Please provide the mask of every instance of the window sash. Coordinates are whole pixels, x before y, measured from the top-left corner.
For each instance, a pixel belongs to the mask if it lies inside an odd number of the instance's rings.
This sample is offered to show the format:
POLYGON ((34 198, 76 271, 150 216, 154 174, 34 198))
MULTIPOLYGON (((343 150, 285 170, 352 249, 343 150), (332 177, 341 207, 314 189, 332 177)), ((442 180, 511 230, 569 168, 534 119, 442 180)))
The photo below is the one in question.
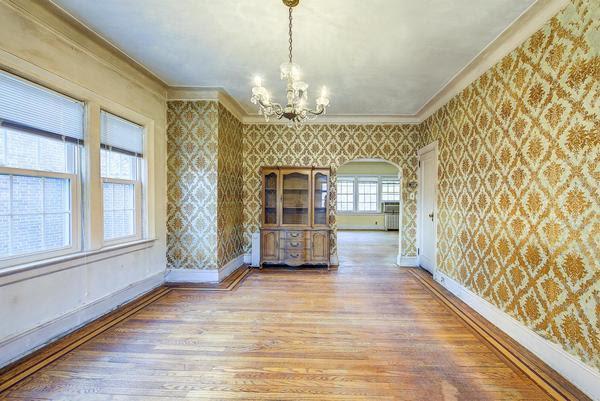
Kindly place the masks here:
POLYGON ((142 183, 138 180, 130 180, 102 177, 102 189, 101 193, 102 199, 102 237, 104 245, 112 245, 134 241, 142 238, 143 229, 142 225, 143 223, 142 204, 142 183), (104 183, 108 183, 129 185, 133 185, 134 189, 134 234, 126 236, 106 239, 104 231, 104 216, 105 212, 104 207, 104 183))
MULTIPOLYGON (((79 175, 75 174, 23 169, 0 166, 0 174, 14 176, 69 179, 70 203, 70 208, 69 212, 71 216, 70 233, 70 245, 64 247, 45 250, 36 251, 24 254, 10 255, 0 259, 0 268, 18 265, 57 257, 69 254, 80 250, 81 227, 80 210, 80 202, 81 200, 79 175)), ((11 216, 16 214, 10 213, 11 216)), ((10 195, 12 198, 12 190, 10 195)))

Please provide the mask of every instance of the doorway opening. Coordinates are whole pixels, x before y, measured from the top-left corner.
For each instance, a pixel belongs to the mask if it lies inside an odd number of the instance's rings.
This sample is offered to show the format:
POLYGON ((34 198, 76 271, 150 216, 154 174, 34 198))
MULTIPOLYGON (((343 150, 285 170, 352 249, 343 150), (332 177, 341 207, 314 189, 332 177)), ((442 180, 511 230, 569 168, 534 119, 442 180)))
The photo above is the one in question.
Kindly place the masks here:
POLYGON ((380 266, 395 266, 400 249, 401 217, 401 180, 399 167, 392 163, 381 159, 363 159, 351 161, 339 167, 336 172, 336 211, 338 254, 340 268, 359 266, 375 267, 380 266))

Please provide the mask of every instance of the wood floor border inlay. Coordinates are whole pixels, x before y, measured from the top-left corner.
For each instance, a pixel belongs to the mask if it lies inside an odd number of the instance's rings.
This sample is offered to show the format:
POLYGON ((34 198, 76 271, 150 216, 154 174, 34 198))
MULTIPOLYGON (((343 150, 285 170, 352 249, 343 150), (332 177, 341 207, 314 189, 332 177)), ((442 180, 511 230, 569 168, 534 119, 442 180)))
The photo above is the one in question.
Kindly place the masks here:
POLYGON ((420 283, 434 295, 482 338, 544 391, 556 400, 565 401, 592 401, 586 395, 544 363, 504 334, 500 333, 500 329, 492 330, 488 321, 474 311, 469 312, 470 307, 451 294, 446 294, 447 290, 433 280, 431 276, 420 269, 409 269, 410 273, 414 275, 420 283))
POLYGON ((60 339, 45 346, 31 355, 0 370, 0 393, 8 389, 19 382, 90 340, 131 316, 170 292, 171 289, 161 286, 145 295, 128 303, 109 313, 93 321, 60 339))

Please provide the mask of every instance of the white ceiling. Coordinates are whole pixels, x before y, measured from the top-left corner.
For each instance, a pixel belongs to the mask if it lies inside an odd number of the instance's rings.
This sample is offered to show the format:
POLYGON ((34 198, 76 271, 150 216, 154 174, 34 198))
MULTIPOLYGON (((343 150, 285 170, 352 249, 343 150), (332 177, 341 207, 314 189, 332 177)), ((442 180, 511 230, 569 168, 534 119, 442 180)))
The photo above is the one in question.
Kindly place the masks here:
MULTIPOLYGON (((294 12, 294 61, 302 67, 304 79, 312 88, 312 100, 319 86, 327 85, 330 90, 331 106, 328 113, 334 115, 397 115, 414 114, 456 74, 536 0, 302 0, 294 12)), ((279 79, 279 64, 287 59, 287 8, 278 0, 53 0, 61 7, 147 68, 171 86, 224 87, 250 114, 256 112, 249 100, 253 75, 260 74, 265 85, 277 100, 282 100, 285 85, 279 79)))

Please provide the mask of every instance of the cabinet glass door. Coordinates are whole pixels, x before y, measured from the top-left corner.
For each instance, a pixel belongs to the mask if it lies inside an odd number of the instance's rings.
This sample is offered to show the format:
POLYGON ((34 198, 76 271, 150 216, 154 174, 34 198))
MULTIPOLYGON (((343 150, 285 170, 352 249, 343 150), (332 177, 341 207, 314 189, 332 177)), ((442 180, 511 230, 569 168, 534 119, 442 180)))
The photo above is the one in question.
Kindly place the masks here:
POLYGON ((277 212, 277 205, 278 195, 277 190, 278 174, 275 172, 265 172, 263 186, 264 190, 263 199, 263 216, 265 225, 278 225, 277 212))
POLYGON ((313 218, 313 225, 327 225, 327 219, 329 184, 329 178, 327 174, 317 171, 314 175, 313 182, 314 180, 313 218))
POLYGON ((282 206, 282 216, 284 225, 307 225, 309 224, 310 180, 310 173, 294 171, 296 172, 282 172, 282 189, 283 193, 282 206))

